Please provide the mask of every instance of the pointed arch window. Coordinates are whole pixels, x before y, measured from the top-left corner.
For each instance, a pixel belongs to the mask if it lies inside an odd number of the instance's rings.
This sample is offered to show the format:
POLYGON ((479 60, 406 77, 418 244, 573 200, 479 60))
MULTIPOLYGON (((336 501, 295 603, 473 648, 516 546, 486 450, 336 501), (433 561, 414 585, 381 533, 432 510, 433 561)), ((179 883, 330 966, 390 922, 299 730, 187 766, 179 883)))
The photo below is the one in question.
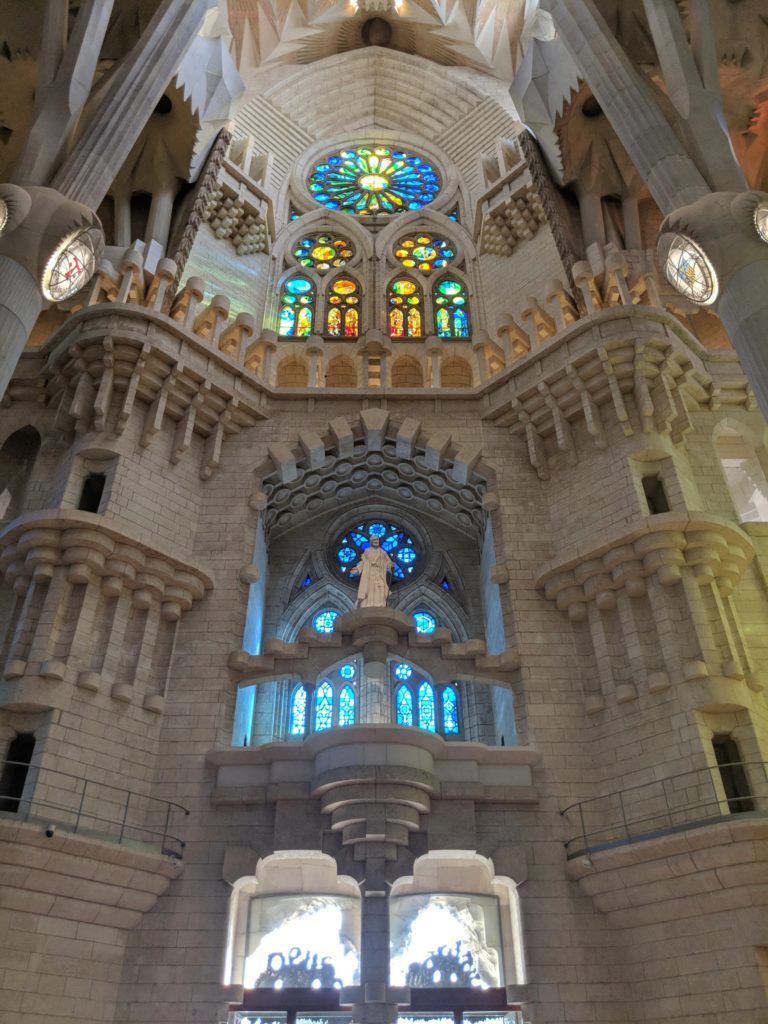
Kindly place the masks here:
POLYGON ((291 736, 302 736, 306 734, 307 718, 307 691, 304 685, 300 683, 295 688, 291 697, 289 723, 289 732, 291 736))
POLYGON ((454 277, 444 277, 435 286, 433 297, 435 312, 436 334, 440 338, 463 337, 468 337, 470 333, 468 303, 466 289, 462 282, 454 277))
POLYGON ((352 687, 347 684, 341 690, 339 694, 339 703, 338 722, 339 726, 344 726, 353 725, 355 720, 355 693, 352 687))
POLYGON ((286 280, 281 290, 279 320, 279 335, 287 337, 305 337, 311 335, 313 331, 315 299, 315 286, 309 278, 303 275, 296 275, 286 280))
POLYGON ((392 684, 394 689, 395 721, 400 726, 412 726, 445 736, 459 736, 461 732, 460 700, 458 684, 435 685, 417 673, 407 662, 393 662, 390 667, 392 684))
POLYGON ((316 691, 315 700, 314 727, 315 731, 321 731, 332 727, 333 723, 333 689, 328 680, 324 680, 316 691))
POLYGON ((348 276, 336 277, 330 284, 327 294, 326 333, 333 337, 356 338, 360 333, 360 289, 356 280, 348 276))
POLYGON ((391 282, 388 292, 388 320, 390 336, 396 338, 417 338, 425 335, 422 291, 417 283, 409 276, 403 275, 396 278, 391 282))

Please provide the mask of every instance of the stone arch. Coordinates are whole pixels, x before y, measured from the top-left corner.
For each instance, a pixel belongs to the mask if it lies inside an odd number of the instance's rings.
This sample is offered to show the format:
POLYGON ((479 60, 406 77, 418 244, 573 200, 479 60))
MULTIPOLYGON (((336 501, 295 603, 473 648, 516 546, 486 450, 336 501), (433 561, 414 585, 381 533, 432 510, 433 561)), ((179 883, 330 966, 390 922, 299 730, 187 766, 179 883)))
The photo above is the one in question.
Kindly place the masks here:
POLYGON ((353 359, 344 355, 338 355, 333 357, 328 361, 326 373, 326 387, 331 388, 335 387, 354 388, 358 386, 356 365, 353 359))
POLYGON ((426 434, 419 420, 408 417, 401 420, 392 417, 386 409, 366 409, 354 418, 339 417, 330 421, 322 434, 311 429, 301 430, 295 442, 270 445, 267 458, 255 471, 257 493, 253 498, 264 510, 264 524, 269 535, 290 528, 332 503, 371 495, 366 485, 372 475, 381 480, 380 495, 390 495, 401 505, 407 501, 411 509, 421 508, 479 536, 484 528, 484 495, 495 487, 495 472, 481 460, 481 447, 462 443, 447 427, 426 434), (367 471, 366 479, 352 480, 353 466, 362 465, 367 471))
POLYGON ((404 355, 394 359, 391 370, 391 382, 393 387, 402 388, 424 388, 424 372, 420 361, 413 356, 404 355))
POLYGON ((27 488, 41 445, 41 434, 30 424, 18 429, 6 437, 0 449, 0 520, 13 518, 21 512, 27 488))
POLYGON ((276 383, 278 387, 298 387, 303 388, 308 386, 309 374, 307 361, 302 357, 294 354, 290 354, 283 357, 277 365, 276 383))
POLYGON ((445 355, 440 362, 440 382, 442 388, 456 388, 471 387, 473 383, 471 366, 468 360, 460 356, 454 355, 445 355))

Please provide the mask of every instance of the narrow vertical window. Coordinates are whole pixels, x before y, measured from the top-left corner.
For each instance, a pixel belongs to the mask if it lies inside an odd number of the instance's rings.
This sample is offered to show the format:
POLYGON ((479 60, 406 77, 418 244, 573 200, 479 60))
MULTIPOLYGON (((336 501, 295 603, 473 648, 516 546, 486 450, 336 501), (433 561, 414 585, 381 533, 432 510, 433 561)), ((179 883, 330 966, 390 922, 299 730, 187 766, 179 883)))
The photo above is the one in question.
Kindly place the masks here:
POLYGON ((455 689, 449 685, 444 688, 441 695, 443 731, 446 735, 455 735, 459 733, 458 695, 455 689))
POLYGON ((397 689, 395 701, 396 705, 396 720, 398 725, 405 726, 413 726, 414 719, 413 696, 409 687, 404 684, 397 689))
POLYGON ((84 480, 78 505, 78 509, 94 513, 98 513, 106 481, 106 475, 103 473, 90 473, 84 480))
POLYGON ((291 736, 302 736, 306 733, 307 717, 307 691, 303 684, 299 684, 295 689, 291 701, 289 731, 291 736))
POLYGON ((346 685, 341 690, 339 696, 339 718, 338 725, 345 726, 354 724, 355 718, 355 694, 353 689, 350 685, 346 685))
POLYGON ((442 338, 459 337, 466 337, 470 334, 466 290, 464 285, 455 278, 444 278, 435 285, 433 299, 435 308, 436 330, 437 335, 442 338))
POLYGON ((315 706, 314 725, 315 731, 321 731, 330 728, 333 724, 333 690, 329 682, 326 680, 316 689, 315 700, 315 706))
POLYGON ((389 325, 390 336, 413 338, 422 337, 424 333, 423 324, 423 311, 421 290, 416 282, 408 276, 401 276, 391 282, 388 293, 389 325))
POLYGON ((334 337, 357 337, 359 333, 359 314, 360 290, 356 281, 349 277, 339 277, 330 283, 327 295, 328 312, 326 322, 326 333, 334 337))
POLYGON ((285 282, 281 291, 279 321, 279 334, 288 337, 299 337, 312 335, 313 325, 314 287, 310 279, 304 276, 294 276, 285 282))
POLYGON ((712 741, 713 749, 730 813, 743 813, 755 810, 749 783, 742 763, 742 757, 737 742, 729 735, 714 735, 712 741))
POLYGON ((436 732, 436 718, 434 688, 425 680, 420 686, 418 692, 418 711, 419 727, 431 732, 436 732))
POLYGON ((17 813, 20 804, 36 740, 34 734, 28 733, 22 733, 17 735, 9 744, 6 758, 0 778, 0 812, 17 813))

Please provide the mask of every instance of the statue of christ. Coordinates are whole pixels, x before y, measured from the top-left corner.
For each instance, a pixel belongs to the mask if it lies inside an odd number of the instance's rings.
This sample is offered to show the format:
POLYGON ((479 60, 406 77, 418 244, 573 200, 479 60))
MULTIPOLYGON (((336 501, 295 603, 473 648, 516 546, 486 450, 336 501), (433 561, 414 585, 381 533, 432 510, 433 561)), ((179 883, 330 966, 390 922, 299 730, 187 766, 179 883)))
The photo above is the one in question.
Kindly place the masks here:
POLYGON ((363 552, 360 562, 350 571, 350 575, 359 575, 360 579, 358 588, 357 607, 386 607, 389 591, 387 575, 393 573, 393 562, 381 547, 379 537, 373 536, 371 540, 371 546, 363 552))

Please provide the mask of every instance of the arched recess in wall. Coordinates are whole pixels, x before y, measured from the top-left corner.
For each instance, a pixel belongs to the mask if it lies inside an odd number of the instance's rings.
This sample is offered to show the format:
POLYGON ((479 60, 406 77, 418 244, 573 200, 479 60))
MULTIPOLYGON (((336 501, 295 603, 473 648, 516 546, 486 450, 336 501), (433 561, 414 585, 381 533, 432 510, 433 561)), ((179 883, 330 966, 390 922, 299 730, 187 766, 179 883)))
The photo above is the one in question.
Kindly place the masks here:
POLYGON ((415 987, 434 987, 435 983, 428 966, 430 956, 437 955, 439 946, 453 947, 457 941, 469 955, 466 964, 472 975, 469 985, 489 987, 526 984, 526 972, 523 933, 517 882, 511 878, 495 874, 493 861, 471 850, 436 850, 416 859, 411 876, 401 877, 393 885, 390 892, 391 984, 415 987))
POLYGON ((440 360, 440 386, 446 388, 458 388, 471 387, 473 383, 472 369, 468 360, 462 355, 450 353, 443 356, 440 360))
MULTIPOLYGON (((356 590, 341 580, 328 563, 326 531, 347 528, 357 515, 402 515, 415 532, 432 517, 452 525, 474 567, 469 575, 480 589, 473 596, 464 590, 463 572, 452 551, 435 551, 426 543, 425 571, 393 593, 392 605, 412 614, 422 606, 445 619, 456 639, 484 636, 489 654, 501 654, 508 645, 504 615, 492 573, 498 560, 505 560, 499 532, 494 539, 491 523, 495 501, 486 504, 486 494, 495 489, 495 470, 482 461, 480 449, 471 444, 462 446, 461 437, 452 438, 448 430, 424 431, 418 421, 394 419, 387 411, 370 409, 353 418, 336 418, 323 431, 300 431, 294 441, 274 448, 266 461, 256 468, 254 501, 261 509, 259 520, 270 554, 270 579, 291 581, 261 597, 266 616, 264 635, 292 643, 322 602, 337 597, 340 612, 355 602, 356 590), (292 548, 284 539, 292 532, 301 542, 292 548), (444 603, 431 603, 427 597, 439 590, 444 603), (473 604, 471 620, 461 611, 473 604), (311 552, 307 550, 307 539, 312 537, 311 552)), ((524 722, 524 700, 507 686, 490 686, 497 729, 496 742, 513 742, 516 715, 524 722)), ((252 689, 267 698, 264 683, 252 689)), ((245 631, 252 616, 250 606, 245 631)))
POLYGON ((0 450, 0 521, 13 519, 22 511, 28 485, 41 444, 41 436, 34 427, 27 425, 17 430, 6 438, 0 450))
POLYGON ((361 919, 359 886, 351 877, 338 874, 334 858, 314 850, 285 850, 259 860, 253 875, 241 877, 234 882, 229 904, 223 984, 255 988, 295 987, 322 988, 358 984, 360 973, 360 939, 361 919), (326 957, 329 967, 323 975, 318 967, 316 979, 298 981, 291 973, 291 950, 301 950, 300 962, 307 956, 321 966, 326 957))
POLYGON ((741 522, 768 522, 768 453, 760 437, 749 427, 733 417, 728 417, 717 424, 713 434, 714 446, 737 516, 741 522))
POLYGON ((409 355, 397 356, 393 361, 391 369, 391 378, 392 386, 396 388, 424 388, 425 376, 421 362, 413 356, 409 355))
POLYGON ((356 364, 353 359, 346 355, 338 354, 328 359, 326 373, 326 387, 331 388, 337 387, 348 388, 356 388, 358 385, 356 364))
POLYGON ((277 366, 276 385, 280 387, 304 388, 308 386, 309 371, 306 359, 299 355, 291 353, 283 355, 277 366))

